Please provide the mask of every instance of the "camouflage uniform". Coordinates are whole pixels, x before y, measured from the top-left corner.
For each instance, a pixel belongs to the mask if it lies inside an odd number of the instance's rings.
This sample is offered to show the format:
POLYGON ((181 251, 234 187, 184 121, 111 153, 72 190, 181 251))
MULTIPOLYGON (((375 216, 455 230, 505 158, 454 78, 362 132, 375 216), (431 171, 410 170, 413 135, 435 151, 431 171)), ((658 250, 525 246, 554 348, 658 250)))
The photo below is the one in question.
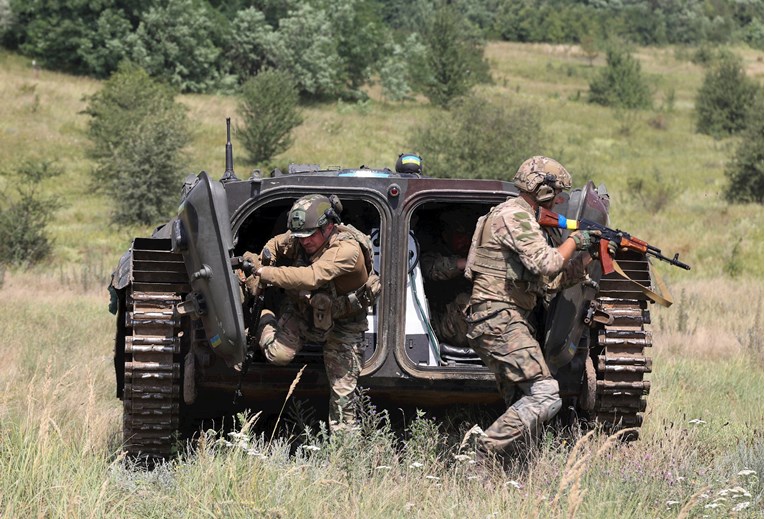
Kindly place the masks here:
POLYGON ((347 296, 363 286, 368 276, 363 253, 352 233, 345 231, 342 226, 335 228, 323 246, 309 257, 289 231, 272 238, 266 245, 272 255, 275 266, 260 268, 261 281, 285 289, 287 296, 280 310, 278 320, 268 309, 262 314, 259 331, 259 344, 269 362, 279 365, 287 365, 302 348, 306 341, 323 343, 324 364, 330 387, 330 406, 329 413, 330 427, 333 431, 354 423, 353 397, 362 364, 364 333, 367 329, 366 307, 351 305, 347 296), (312 304, 323 297, 331 306, 331 321, 325 330, 316 325, 312 304))
POLYGON ((464 271, 457 266, 457 262, 460 257, 454 254, 445 247, 441 246, 437 250, 423 253, 420 262, 424 279, 432 281, 449 281, 458 286, 452 288, 457 291, 457 295, 442 307, 432 307, 432 326, 440 340, 454 346, 467 347, 468 343, 466 335, 467 331, 467 324, 465 320, 464 310, 470 300, 470 286, 463 277, 464 271))
POLYGON ((551 375, 538 342, 533 314, 538 298, 548 290, 557 290, 584 278, 584 254, 578 254, 565 263, 562 255, 547 243, 546 238, 536 220, 532 206, 522 198, 511 198, 492 209, 484 220, 478 221, 465 274, 474 281, 467 317, 469 343, 489 369, 494 373, 499 391, 509 408, 485 431, 487 436, 478 441, 478 455, 510 453, 517 450, 527 438, 535 437, 543 424, 557 413, 561 405, 557 382, 551 375), (517 390, 522 395, 515 401, 517 390))
POLYGON ((456 294, 443 305, 432 306, 431 311, 433 328, 441 342, 464 348, 468 348, 467 333, 467 323, 465 319, 465 310, 470 299, 470 284, 464 277, 464 267, 460 268, 456 262, 466 259, 471 231, 466 227, 467 222, 475 221, 476 214, 471 216, 466 210, 450 210, 442 213, 439 217, 441 240, 435 240, 429 251, 423 253, 419 261, 423 278, 432 282, 437 282, 446 294, 456 294))

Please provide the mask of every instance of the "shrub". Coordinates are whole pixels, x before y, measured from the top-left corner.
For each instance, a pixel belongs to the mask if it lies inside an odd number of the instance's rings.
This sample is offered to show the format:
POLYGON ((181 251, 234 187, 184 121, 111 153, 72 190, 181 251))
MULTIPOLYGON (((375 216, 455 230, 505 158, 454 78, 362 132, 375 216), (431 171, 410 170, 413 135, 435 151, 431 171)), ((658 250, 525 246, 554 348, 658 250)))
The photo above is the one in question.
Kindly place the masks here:
POLYGON ((28 265, 37 263, 47 258, 52 250, 52 242, 47 232, 47 226, 56 211, 61 207, 61 203, 53 197, 42 195, 40 191, 41 181, 60 175, 64 171, 49 161, 38 161, 30 160, 23 163, 19 170, 10 174, 17 179, 14 193, 2 192, 0 208, 0 264, 28 265))
POLYGON ((412 147, 423 156, 426 175, 439 177, 488 178, 499 178, 514 174, 519 164, 528 157, 540 153, 542 140, 541 115, 537 108, 529 106, 518 106, 509 110, 478 97, 471 95, 457 100, 450 105, 450 110, 436 114, 425 124, 415 129, 411 137, 412 147))
POLYGON ((630 109, 639 109, 650 108, 652 103, 651 92, 647 82, 642 76, 640 62, 625 50, 617 46, 613 46, 607 50, 607 64, 592 81, 590 85, 589 101, 605 106, 630 109))
POLYGON ((730 202, 755 202, 763 205, 764 176, 763 171, 763 141, 765 137, 763 129, 763 97, 759 93, 748 114, 746 126, 741 135, 741 141, 733 155, 726 166, 725 173, 728 183, 724 195, 725 199, 730 202))
POLYGON ((749 108, 754 103, 760 89, 755 81, 747 77, 740 58, 729 52, 720 53, 719 59, 707 71, 696 99, 696 128, 698 132, 718 138, 740 132, 746 127, 749 108))
POLYGON ((290 75, 285 72, 276 70, 266 70, 251 79, 243 86, 240 104, 240 109, 243 119, 243 126, 238 128, 239 134, 252 162, 258 164, 267 163, 276 155, 288 149, 292 145, 291 130, 302 123, 302 117, 298 110, 298 92, 290 75))
POLYGON ((123 64, 105 83, 101 91, 92 96, 85 111, 91 118, 87 132, 94 146, 87 152, 96 162, 93 177, 97 188, 101 188, 113 201, 113 222, 123 224, 150 224, 167 215, 174 205, 178 178, 182 157, 181 149, 189 142, 189 135, 185 108, 174 100, 174 91, 150 78, 144 70, 134 65, 123 64))

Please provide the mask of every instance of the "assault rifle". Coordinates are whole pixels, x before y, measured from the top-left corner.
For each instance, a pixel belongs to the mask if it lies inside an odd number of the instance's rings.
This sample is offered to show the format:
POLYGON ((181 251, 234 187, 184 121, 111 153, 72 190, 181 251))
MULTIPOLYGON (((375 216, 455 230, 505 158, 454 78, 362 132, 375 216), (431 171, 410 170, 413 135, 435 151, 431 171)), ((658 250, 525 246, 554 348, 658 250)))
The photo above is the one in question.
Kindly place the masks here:
MULTIPOLYGON (((241 368, 240 376, 233 402, 235 405, 242 394, 241 389, 242 383, 255 356, 255 350, 259 337, 255 336, 258 328, 260 319, 264 304, 265 296, 265 288, 262 283, 258 283, 255 293, 250 293, 245 289, 245 303, 250 319, 248 327, 247 338, 248 347, 241 368)), ((233 268, 241 269, 247 277, 254 274, 254 266, 251 262, 240 257, 231 258, 233 268)), ((270 249, 264 248, 261 254, 261 258, 262 266, 269 266, 272 259, 270 249)))
POLYGON ((614 271, 612 259, 608 251, 608 245, 610 241, 617 243, 619 247, 654 257, 686 270, 691 270, 690 266, 680 261, 678 252, 671 258, 663 256, 660 249, 621 230, 609 228, 592 221, 584 219, 578 220, 570 220, 559 214, 539 206, 537 212, 537 220, 540 226, 574 230, 600 231, 599 242, 599 254, 604 274, 609 274, 614 271))

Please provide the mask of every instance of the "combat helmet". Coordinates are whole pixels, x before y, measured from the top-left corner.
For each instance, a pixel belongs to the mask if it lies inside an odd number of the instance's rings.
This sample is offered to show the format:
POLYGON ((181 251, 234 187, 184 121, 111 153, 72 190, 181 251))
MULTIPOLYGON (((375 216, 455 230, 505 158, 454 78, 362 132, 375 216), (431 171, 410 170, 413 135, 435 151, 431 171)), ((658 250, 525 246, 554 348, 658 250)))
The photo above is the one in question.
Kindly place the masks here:
POLYGON ((533 194, 537 202, 543 203, 553 199, 555 195, 555 190, 567 190, 571 188, 572 182, 571 176, 564 166, 555 160, 544 156, 533 156, 522 163, 513 179, 514 184, 519 190, 533 194))
POLYGON ((329 197, 316 194, 303 196, 294 203, 288 214, 288 227, 293 237, 302 238, 310 236, 315 232, 317 228, 321 228, 331 220, 338 223, 340 222, 339 214, 342 210, 342 206, 338 198, 334 194, 329 197))

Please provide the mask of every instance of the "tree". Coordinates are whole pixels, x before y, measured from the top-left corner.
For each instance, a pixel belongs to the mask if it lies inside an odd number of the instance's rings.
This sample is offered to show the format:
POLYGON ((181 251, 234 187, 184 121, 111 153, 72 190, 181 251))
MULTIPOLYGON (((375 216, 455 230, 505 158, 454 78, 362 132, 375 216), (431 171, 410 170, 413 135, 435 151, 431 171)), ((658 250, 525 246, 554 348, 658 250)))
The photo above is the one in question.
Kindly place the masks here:
POLYGON ((269 65, 268 54, 275 38, 273 29, 267 22, 264 14, 252 6, 237 12, 231 24, 232 28, 225 52, 226 59, 230 72, 236 75, 240 83, 244 83, 250 78, 254 76, 265 66, 269 65))
POLYGON ((182 168, 182 148, 190 141, 185 107, 175 102, 175 91, 150 78, 146 71, 134 65, 124 63, 105 83, 103 88, 90 98, 85 113, 91 116, 87 133, 94 145, 87 154, 97 162, 93 174, 96 187, 104 190, 113 202, 113 221, 120 224, 151 224, 166 216, 174 206, 179 172, 182 168))
POLYGON ((760 87, 755 81, 747 77, 740 58, 729 52, 721 52, 717 62, 708 69, 696 98, 696 128, 698 132, 718 138, 738 133, 746 127, 748 114, 751 106, 756 100, 760 87))
POLYGON ((27 160, 12 175, 16 179, 14 193, 7 188, 0 198, 0 264, 27 265, 38 263, 50 255, 53 243, 47 232, 47 227, 56 211, 61 207, 61 203, 53 196, 44 196, 41 192, 41 181, 61 175, 63 170, 49 161, 27 160))
POLYGON ((439 177, 470 178, 507 178, 508 172, 514 173, 519 165, 529 156, 540 153, 543 143, 540 110, 531 106, 519 106, 508 109, 473 95, 454 100, 449 110, 438 113, 426 123, 416 128, 410 138, 412 148, 422 155, 426 174, 439 177))
POLYGON ((141 21, 137 29, 129 38, 132 60, 147 71, 151 76, 167 82, 185 92, 206 92, 220 87, 223 79, 219 62, 223 37, 221 29, 215 25, 213 13, 206 2, 200 2, 193 0, 179 0, 165 3, 161 2, 142 13, 141 21))
POLYGON ((469 37, 469 28, 465 25, 464 20, 450 4, 443 4, 434 13, 424 32, 423 40, 426 48, 426 77, 423 87, 425 95, 437 106, 446 107, 452 99, 466 94, 475 83, 489 80, 488 65, 483 56, 483 45, 473 38, 469 37))
POLYGON ((746 125, 741 134, 741 142, 725 168, 725 176, 729 181, 724 194, 725 199, 731 203, 752 202, 763 204, 764 181, 763 168, 763 143, 765 136, 763 114, 763 98, 761 92, 756 97, 748 113, 746 125))
POLYGON ((347 79, 343 69, 343 62, 338 52, 337 42, 333 37, 333 29, 326 13, 306 2, 280 21, 273 47, 269 51, 269 58, 276 68, 287 71, 292 75, 301 94, 312 98, 331 98, 341 94, 347 79))
POLYGON ((288 149, 292 144, 291 131, 302 123, 302 117, 298 110, 299 96, 293 80, 287 72, 276 70, 264 70, 243 85, 240 108, 244 122, 243 126, 238 128, 238 132, 252 162, 256 164, 265 164, 278 154, 288 149))
POLYGON ((624 49, 617 46, 611 46, 607 51, 607 64, 590 83, 589 101, 598 104, 617 108, 636 109, 650 108, 652 104, 651 92, 647 81, 643 78, 639 61, 624 49))

